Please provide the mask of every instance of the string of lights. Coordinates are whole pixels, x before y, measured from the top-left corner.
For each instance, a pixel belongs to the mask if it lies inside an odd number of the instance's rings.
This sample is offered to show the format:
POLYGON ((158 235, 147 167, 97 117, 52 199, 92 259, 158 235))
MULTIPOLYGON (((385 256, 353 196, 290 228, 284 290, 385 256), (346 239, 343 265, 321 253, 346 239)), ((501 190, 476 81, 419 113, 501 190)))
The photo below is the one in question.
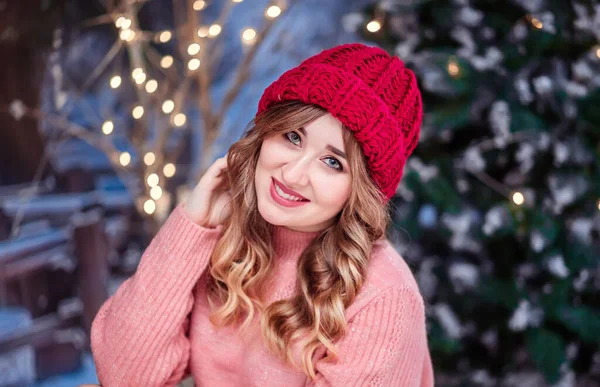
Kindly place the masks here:
MULTIPOLYGON (((190 28, 184 25, 156 32, 140 30, 138 19, 138 13, 144 2, 130 0, 111 11, 108 15, 124 48, 128 51, 132 66, 130 79, 123 79, 122 74, 115 74, 109 77, 109 86, 117 92, 124 86, 125 82, 131 82, 138 92, 139 101, 131 107, 131 117, 137 122, 136 126, 147 128, 151 119, 155 119, 154 110, 162 112, 167 122, 159 136, 160 141, 143 144, 135 149, 133 155, 129 150, 110 155, 110 160, 116 160, 115 167, 131 173, 142 174, 145 185, 142 196, 137 198, 138 208, 148 215, 153 215, 157 209, 157 202, 164 198, 166 181, 177 173, 176 164, 179 152, 165 153, 164 145, 171 130, 185 128, 189 120, 184 110, 185 96, 191 82, 199 75, 198 71, 210 72, 209 65, 206 61, 207 51, 215 50, 212 45, 222 32, 228 7, 224 8, 222 15, 212 24, 196 26, 194 36, 185 33, 184 28, 190 28), (185 67, 185 82, 180 82, 179 88, 173 91, 168 84, 168 79, 163 81, 153 75, 156 67, 165 71, 174 69, 180 59, 185 67), (157 55, 151 44, 169 44, 174 38, 182 48, 183 55, 179 59, 173 54, 157 55), (159 60, 155 62, 142 60, 142 53, 159 60)), ((239 33, 242 45, 249 47, 264 39, 265 30, 259 32, 254 27, 246 27, 239 33)), ((265 8, 264 15, 267 24, 272 23, 281 16, 286 8, 285 1, 274 1, 265 8)), ((101 133, 109 138, 114 135, 121 129, 113 119, 109 117, 101 124, 101 133)), ((188 1, 188 11, 200 13, 208 6, 207 0, 188 1)), ((244 0, 231 0, 231 6, 244 0)), ((206 122, 222 122, 222 119, 213 119, 206 122)), ((202 110, 203 115, 211 114, 211 111, 202 110)), ((235 96, 237 90, 231 90, 235 96)), ((227 114, 223 110, 218 114, 227 114)), ((203 87, 202 92, 208 91, 203 87)))

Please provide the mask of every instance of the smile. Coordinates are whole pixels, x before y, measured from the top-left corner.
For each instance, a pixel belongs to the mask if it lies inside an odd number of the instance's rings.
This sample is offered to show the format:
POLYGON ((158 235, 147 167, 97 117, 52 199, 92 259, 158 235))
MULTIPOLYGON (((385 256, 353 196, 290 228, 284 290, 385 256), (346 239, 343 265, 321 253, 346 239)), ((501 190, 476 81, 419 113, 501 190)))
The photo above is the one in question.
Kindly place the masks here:
POLYGON ((296 196, 287 193, 276 183, 273 178, 270 188, 270 193, 274 201, 279 204, 286 207, 296 207, 301 206, 309 202, 309 200, 296 196))

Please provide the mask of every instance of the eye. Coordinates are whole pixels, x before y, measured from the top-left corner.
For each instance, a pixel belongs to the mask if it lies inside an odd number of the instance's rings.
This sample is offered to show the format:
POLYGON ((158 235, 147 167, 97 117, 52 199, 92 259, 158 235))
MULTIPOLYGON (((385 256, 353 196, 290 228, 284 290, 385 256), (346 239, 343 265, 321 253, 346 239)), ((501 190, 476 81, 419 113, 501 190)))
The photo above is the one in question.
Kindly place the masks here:
POLYGON ((289 141, 296 145, 298 145, 301 140, 301 138, 299 134, 294 131, 292 131, 284 134, 284 137, 289 141))
POLYGON ((340 171, 343 171, 343 167, 341 163, 336 159, 332 157, 328 157, 324 160, 328 160, 333 162, 331 163, 325 163, 330 167, 336 169, 340 171))
MULTIPOLYGON (((294 145, 299 146, 301 141, 301 137, 298 133, 294 131, 289 132, 282 134, 286 140, 294 144, 294 145)), ((325 164, 329 167, 336 170, 340 171, 340 172, 344 170, 342 164, 334 157, 329 156, 324 159, 326 160, 325 164)))

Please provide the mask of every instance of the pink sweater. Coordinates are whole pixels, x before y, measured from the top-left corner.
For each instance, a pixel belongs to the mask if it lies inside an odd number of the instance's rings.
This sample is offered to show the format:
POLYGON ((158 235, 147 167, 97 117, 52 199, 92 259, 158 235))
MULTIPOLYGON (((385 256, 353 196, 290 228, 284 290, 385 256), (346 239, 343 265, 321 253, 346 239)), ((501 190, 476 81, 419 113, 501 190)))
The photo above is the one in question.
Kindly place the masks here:
MULTIPOLYGON (((346 335, 336 343, 340 359, 335 364, 319 360, 328 355, 323 349, 315 354, 317 379, 314 383, 302 373, 282 363, 267 351, 260 334, 240 336, 234 328, 215 329, 208 319, 209 307, 204 289, 209 258, 222 230, 221 225, 214 229, 200 227, 189 220, 181 207, 177 207, 146 250, 134 275, 123 283, 114 295, 104 303, 94 320, 91 335, 91 343, 99 380, 103 387, 132 386, 174 386, 191 373, 197 386, 223 387, 266 386, 416 386, 429 387, 434 385, 425 326, 424 303, 411 271, 405 262, 387 241, 375 247, 369 265, 367 279, 355 301, 345 312, 349 325, 346 335)), ((304 233, 278 227, 273 235, 276 253, 271 302, 293 296, 296 276, 295 262, 303 249, 318 233, 304 233)))

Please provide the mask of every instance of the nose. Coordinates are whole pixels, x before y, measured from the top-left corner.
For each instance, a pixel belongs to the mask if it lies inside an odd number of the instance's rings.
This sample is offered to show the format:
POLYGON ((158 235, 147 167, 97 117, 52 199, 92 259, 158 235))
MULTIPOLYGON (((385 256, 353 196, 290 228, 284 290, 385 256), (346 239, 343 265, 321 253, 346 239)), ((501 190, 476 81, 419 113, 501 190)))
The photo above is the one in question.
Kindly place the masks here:
POLYGON ((309 176, 308 172, 310 164, 310 159, 307 155, 303 155, 288 161, 282 168, 282 182, 291 188, 298 187, 306 186, 309 181, 309 176))

